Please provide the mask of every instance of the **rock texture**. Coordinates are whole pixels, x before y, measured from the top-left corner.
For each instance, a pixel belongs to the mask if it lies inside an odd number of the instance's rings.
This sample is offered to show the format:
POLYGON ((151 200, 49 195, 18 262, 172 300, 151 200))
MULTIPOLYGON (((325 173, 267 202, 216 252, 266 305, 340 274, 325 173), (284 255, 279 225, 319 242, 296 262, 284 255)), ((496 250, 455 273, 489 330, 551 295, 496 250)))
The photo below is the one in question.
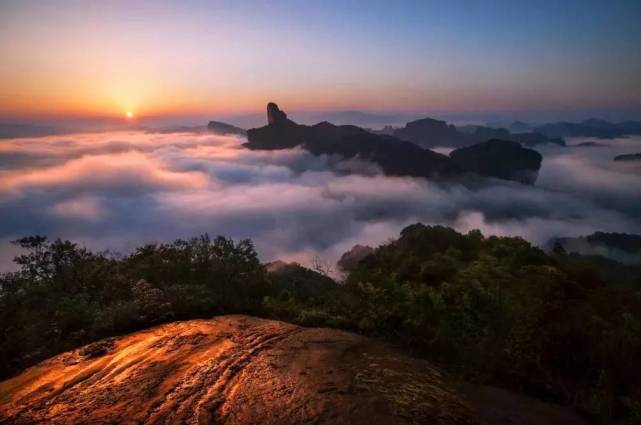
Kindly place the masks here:
POLYGON ((528 132, 512 133, 506 129, 481 126, 467 126, 468 130, 463 132, 466 127, 458 128, 443 121, 427 118, 408 122, 405 127, 392 130, 392 134, 402 140, 410 141, 424 148, 431 148, 439 146, 450 146, 461 147, 484 142, 494 139, 504 140, 517 142, 525 146, 534 146, 544 144, 553 144, 565 146, 565 141, 561 138, 550 138, 540 133, 528 132))
POLYGON ((532 184, 536 181, 543 157, 536 151, 522 147, 518 142, 499 140, 490 140, 490 141, 454 150, 450 153, 450 157, 458 166, 484 176, 513 180, 526 184, 532 184))
POLYGON ((122 337, 105 340, 49 359, 0 384, 0 423, 25 424, 41 423, 54 424, 176 424, 180 423, 199 424, 405 424, 409 423, 458 424, 476 423, 475 413, 445 381, 439 371, 426 362, 405 357, 380 344, 356 335, 336 330, 304 328, 284 323, 243 316, 224 316, 213 319, 171 323, 122 337))

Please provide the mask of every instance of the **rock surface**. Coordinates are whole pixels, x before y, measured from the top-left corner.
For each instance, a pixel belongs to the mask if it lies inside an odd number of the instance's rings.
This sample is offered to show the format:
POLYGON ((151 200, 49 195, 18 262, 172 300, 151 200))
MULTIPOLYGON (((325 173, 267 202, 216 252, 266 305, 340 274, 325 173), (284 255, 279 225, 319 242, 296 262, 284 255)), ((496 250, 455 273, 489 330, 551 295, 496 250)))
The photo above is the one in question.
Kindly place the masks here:
POLYGON ((461 424, 478 423, 474 411, 445 381, 439 371, 427 362, 406 357, 381 344, 357 335, 336 330, 307 328, 245 316, 223 316, 212 319, 170 323, 126 336, 106 340, 51 358, 0 384, 0 423, 95 424, 124 423, 165 424, 183 423, 204 424, 224 423, 235 424, 402 424, 406 423, 461 424))
POLYGON ((450 153, 450 157, 456 164, 465 169, 470 170, 480 175, 518 181, 525 184, 532 184, 536 181, 543 157, 536 151, 522 147, 518 142, 499 140, 490 140, 490 141, 454 150, 450 153))

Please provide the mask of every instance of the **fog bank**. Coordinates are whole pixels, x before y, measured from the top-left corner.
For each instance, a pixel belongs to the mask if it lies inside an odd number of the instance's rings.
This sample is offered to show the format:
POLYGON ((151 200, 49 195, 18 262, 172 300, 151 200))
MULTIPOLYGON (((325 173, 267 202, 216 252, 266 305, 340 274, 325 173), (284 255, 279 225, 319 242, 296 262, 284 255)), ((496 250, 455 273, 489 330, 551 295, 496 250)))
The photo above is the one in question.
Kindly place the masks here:
POLYGON ((106 132, 1 140, 0 145, 0 265, 6 271, 16 250, 7 241, 35 233, 74 240, 91 248, 126 253, 141 243, 192 237, 202 233, 253 239, 263 260, 281 259, 309 264, 318 259, 331 264, 356 243, 376 245, 398 235, 399 229, 413 222, 447 224, 461 231, 480 229, 486 234, 521 236, 540 246, 552 237, 585 235, 596 230, 641 233, 641 164, 611 161, 616 154, 641 152, 641 137, 600 141, 606 147, 546 147, 538 150, 545 156, 536 187, 503 181, 437 184, 423 179, 384 177, 374 165, 361 161, 341 162, 338 158, 316 157, 300 149, 266 152, 245 150, 240 137, 195 133, 106 132))

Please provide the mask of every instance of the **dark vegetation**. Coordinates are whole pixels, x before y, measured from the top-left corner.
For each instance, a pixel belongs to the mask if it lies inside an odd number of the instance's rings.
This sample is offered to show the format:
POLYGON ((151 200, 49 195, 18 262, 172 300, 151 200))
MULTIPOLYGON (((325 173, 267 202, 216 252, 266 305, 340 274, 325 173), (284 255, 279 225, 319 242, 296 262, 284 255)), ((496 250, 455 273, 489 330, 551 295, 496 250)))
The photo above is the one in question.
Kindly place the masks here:
POLYGON ((129 256, 119 259, 100 253, 93 253, 70 242, 58 240, 51 242, 40 236, 34 236, 15 241, 27 252, 15 259, 20 268, 17 272, 0 275, 0 376, 5 376, 54 354, 106 336, 123 334, 163 322, 228 313, 259 313, 264 295, 268 294, 268 284, 265 272, 250 241, 235 242, 222 237, 214 239, 204 236, 187 241, 179 240, 171 244, 147 245, 139 248, 129 256))
POLYGON ((4 377, 49 356, 95 340, 164 322, 229 313, 247 313, 282 319, 306 325, 338 327, 386 339, 417 355, 430 357, 464 379, 506 387, 545 399, 575 406, 603 421, 625 418, 638 421, 641 411, 641 304, 633 290, 610 287, 605 279, 617 279, 617 274, 603 275, 560 250, 549 255, 519 238, 484 237, 477 230, 464 235, 445 227, 416 224, 403 229, 400 239, 380 247, 353 266, 343 285, 321 274, 299 266, 280 263, 261 266, 251 242, 204 236, 187 241, 144 246, 122 259, 91 252, 67 241, 31 237, 17 241, 26 251, 16 259, 20 270, 0 276, 0 371, 4 377))

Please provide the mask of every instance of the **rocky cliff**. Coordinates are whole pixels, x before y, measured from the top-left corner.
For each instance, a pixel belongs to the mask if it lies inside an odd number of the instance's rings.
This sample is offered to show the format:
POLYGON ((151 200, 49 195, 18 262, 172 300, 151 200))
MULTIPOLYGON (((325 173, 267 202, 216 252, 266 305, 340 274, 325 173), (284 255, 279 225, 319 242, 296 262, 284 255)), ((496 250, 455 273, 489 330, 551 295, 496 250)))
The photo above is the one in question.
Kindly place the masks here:
POLYGON ((105 340, 52 358, 0 384, 0 423, 95 424, 120 423, 169 424, 181 423, 218 424, 390 424, 428 423, 439 424, 466 424, 477 423, 473 410, 447 383, 439 371, 427 362, 409 358, 366 338, 337 330, 308 328, 245 316, 224 316, 213 319, 171 323, 122 337, 105 340))

